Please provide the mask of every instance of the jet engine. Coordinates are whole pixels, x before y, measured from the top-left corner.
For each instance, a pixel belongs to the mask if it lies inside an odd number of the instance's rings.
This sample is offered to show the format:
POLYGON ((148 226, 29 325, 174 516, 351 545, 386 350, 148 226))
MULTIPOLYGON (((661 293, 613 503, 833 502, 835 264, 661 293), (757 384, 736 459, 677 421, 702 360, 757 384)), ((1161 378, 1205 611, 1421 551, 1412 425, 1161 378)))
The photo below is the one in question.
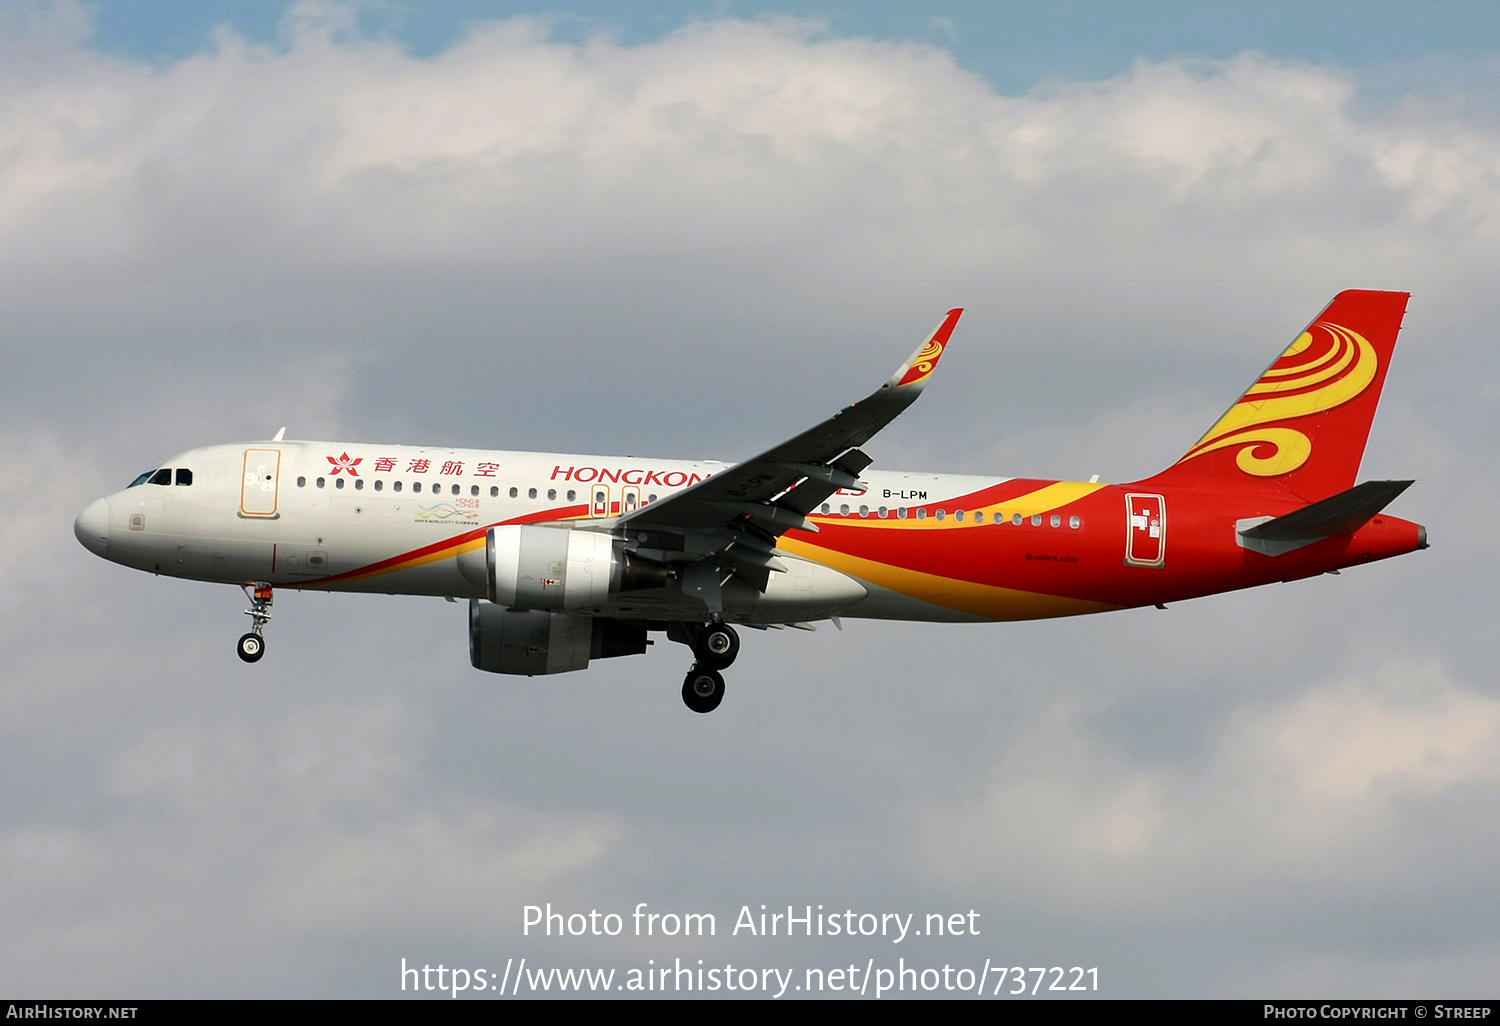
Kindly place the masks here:
POLYGON ((621 542, 600 532, 531 525, 508 525, 490 529, 482 555, 478 550, 460 556, 460 567, 465 576, 485 586, 489 599, 496 604, 527 610, 571 610, 602 606, 611 594, 666 585, 670 573, 664 565, 642 559, 625 550, 621 542))
POLYGON ((585 669, 591 660, 644 653, 648 645, 645 628, 616 620, 540 610, 514 610, 482 600, 470 600, 470 662, 476 669, 503 674, 542 675, 585 669))

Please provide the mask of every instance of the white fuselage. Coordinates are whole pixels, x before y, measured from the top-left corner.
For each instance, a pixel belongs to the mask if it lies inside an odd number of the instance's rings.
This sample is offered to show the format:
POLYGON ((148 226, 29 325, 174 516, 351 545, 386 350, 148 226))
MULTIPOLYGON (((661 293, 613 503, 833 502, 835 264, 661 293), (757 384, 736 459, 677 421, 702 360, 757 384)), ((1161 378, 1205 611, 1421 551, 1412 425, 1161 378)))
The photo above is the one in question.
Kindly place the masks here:
MULTIPOLYGON (((485 531, 496 524, 557 523, 608 530, 629 511, 695 484, 729 465, 718 461, 690 461, 347 443, 275 441, 193 449, 162 463, 172 484, 137 483, 93 504, 79 519, 79 537, 94 552, 114 562, 155 573, 204 581, 340 591, 483 598, 487 588, 464 554, 483 550, 485 531), (180 483, 185 469, 192 483, 180 483)), ((725 613, 742 622, 786 623, 838 615, 940 620, 981 619, 873 586, 809 560, 785 556, 792 570, 772 575, 773 586, 762 593, 734 581, 725 588, 725 613)), ((864 489, 830 496, 828 514, 894 516, 898 507, 966 494, 999 482, 989 478, 870 471, 860 479, 864 489)), ((702 619, 702 606, 671 587, 656 593, 621 596, 594 612, 658 619, 702 619)))

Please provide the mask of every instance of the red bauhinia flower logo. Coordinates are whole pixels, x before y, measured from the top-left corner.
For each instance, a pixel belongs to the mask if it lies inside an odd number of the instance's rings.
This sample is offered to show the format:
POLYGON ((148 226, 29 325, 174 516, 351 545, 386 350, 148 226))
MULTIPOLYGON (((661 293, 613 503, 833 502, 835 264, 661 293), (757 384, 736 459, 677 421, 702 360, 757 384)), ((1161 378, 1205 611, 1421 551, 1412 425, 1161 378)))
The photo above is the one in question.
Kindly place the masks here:
POLYGON ((362 462, 362 458, 351 459, 346 452, 337 457, 329 456, 325 457, 332 466, 329 474, 336 475, 342 471, 346 471, 350 476, 357 477, 356 467, 362 462))

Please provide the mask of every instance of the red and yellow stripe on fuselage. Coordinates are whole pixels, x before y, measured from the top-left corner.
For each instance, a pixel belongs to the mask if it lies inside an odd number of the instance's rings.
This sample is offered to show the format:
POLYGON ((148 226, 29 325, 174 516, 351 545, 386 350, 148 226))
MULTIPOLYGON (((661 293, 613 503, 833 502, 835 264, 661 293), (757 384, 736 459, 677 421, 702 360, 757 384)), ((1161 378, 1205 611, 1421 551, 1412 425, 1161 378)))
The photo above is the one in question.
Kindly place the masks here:
POLYGON ((1419 526, 1395 517, 1378 516, 1356 534, 1329 539, 1274 557, 1241 547, 1236 540, 1237 519, 1281 515, 1298 507, 1296 501, 1179 490, 1162 496, 1166 529, 1160 565, 1133 565, 1126 559, 1129 527, 1126 496, 1141 490, 1139 486, 1016 479, 967 495, 908 509, 906 518, 847 515, 814 516, 819 533, 793 531, 781 540, 780 548, 894 592, 994 621, 1074 615, 1161 603, 1309 576, 1418 549, 1419 526), (966 512, 962 523, 953 514, 959 508, 966 512))
MULTIPOLYGON (((1160 565, 1132 565, 1126 558, 1130 523, 1125 497, 1149 486, 1011 479, 976 490, 905 507, 904 519, 893 506, 886 513, 812 514, 819 532, 792 531, 780 539, 779 549, 921 603, 988 620, 1016 620, 1067 616, 1161 603, 1312 575, 1417 549, 1418 525, 1382 514, 1354 535, 1325 540, 1273 558, 1236 543, 1237 519, 1281 515, 1297 507, 1295 500, 1177 489, 1161 494, 1166 529, 1160 565)), ((484 547, 488 524, 350 571, 292 586, 336 590, 384 590, 375 580, 484 547)), ((588 517, 586 506, 533 511, 502 523, 554 522, 588 517)), ((857 604, 843 615, 861 616, 857 604)), ((924 618, 916 605, 906 615, 924 618)))

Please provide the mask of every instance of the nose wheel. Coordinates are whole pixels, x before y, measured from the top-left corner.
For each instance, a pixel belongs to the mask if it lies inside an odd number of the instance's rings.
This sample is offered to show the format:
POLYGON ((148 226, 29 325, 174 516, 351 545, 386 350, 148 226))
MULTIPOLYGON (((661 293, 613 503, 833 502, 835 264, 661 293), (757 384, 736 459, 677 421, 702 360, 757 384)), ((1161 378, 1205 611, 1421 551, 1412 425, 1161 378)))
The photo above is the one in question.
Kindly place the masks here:
POLYGON ((248 663, 253 663, 259 660, 264 654, 264 641, 261 635, 253 632, 244 634, 237 643, 237 653, 242 660, 248 663))
POLYGON ((270 620, 273 595, 271 585, 242 586, 252 606, 244 613, 252 618, 252 627, 250 632, 241 636, 237 643, 237 653, 240 659, 247 663, 258 662, 264 654, 265 646, 263 635, 264 625, 270 620))

